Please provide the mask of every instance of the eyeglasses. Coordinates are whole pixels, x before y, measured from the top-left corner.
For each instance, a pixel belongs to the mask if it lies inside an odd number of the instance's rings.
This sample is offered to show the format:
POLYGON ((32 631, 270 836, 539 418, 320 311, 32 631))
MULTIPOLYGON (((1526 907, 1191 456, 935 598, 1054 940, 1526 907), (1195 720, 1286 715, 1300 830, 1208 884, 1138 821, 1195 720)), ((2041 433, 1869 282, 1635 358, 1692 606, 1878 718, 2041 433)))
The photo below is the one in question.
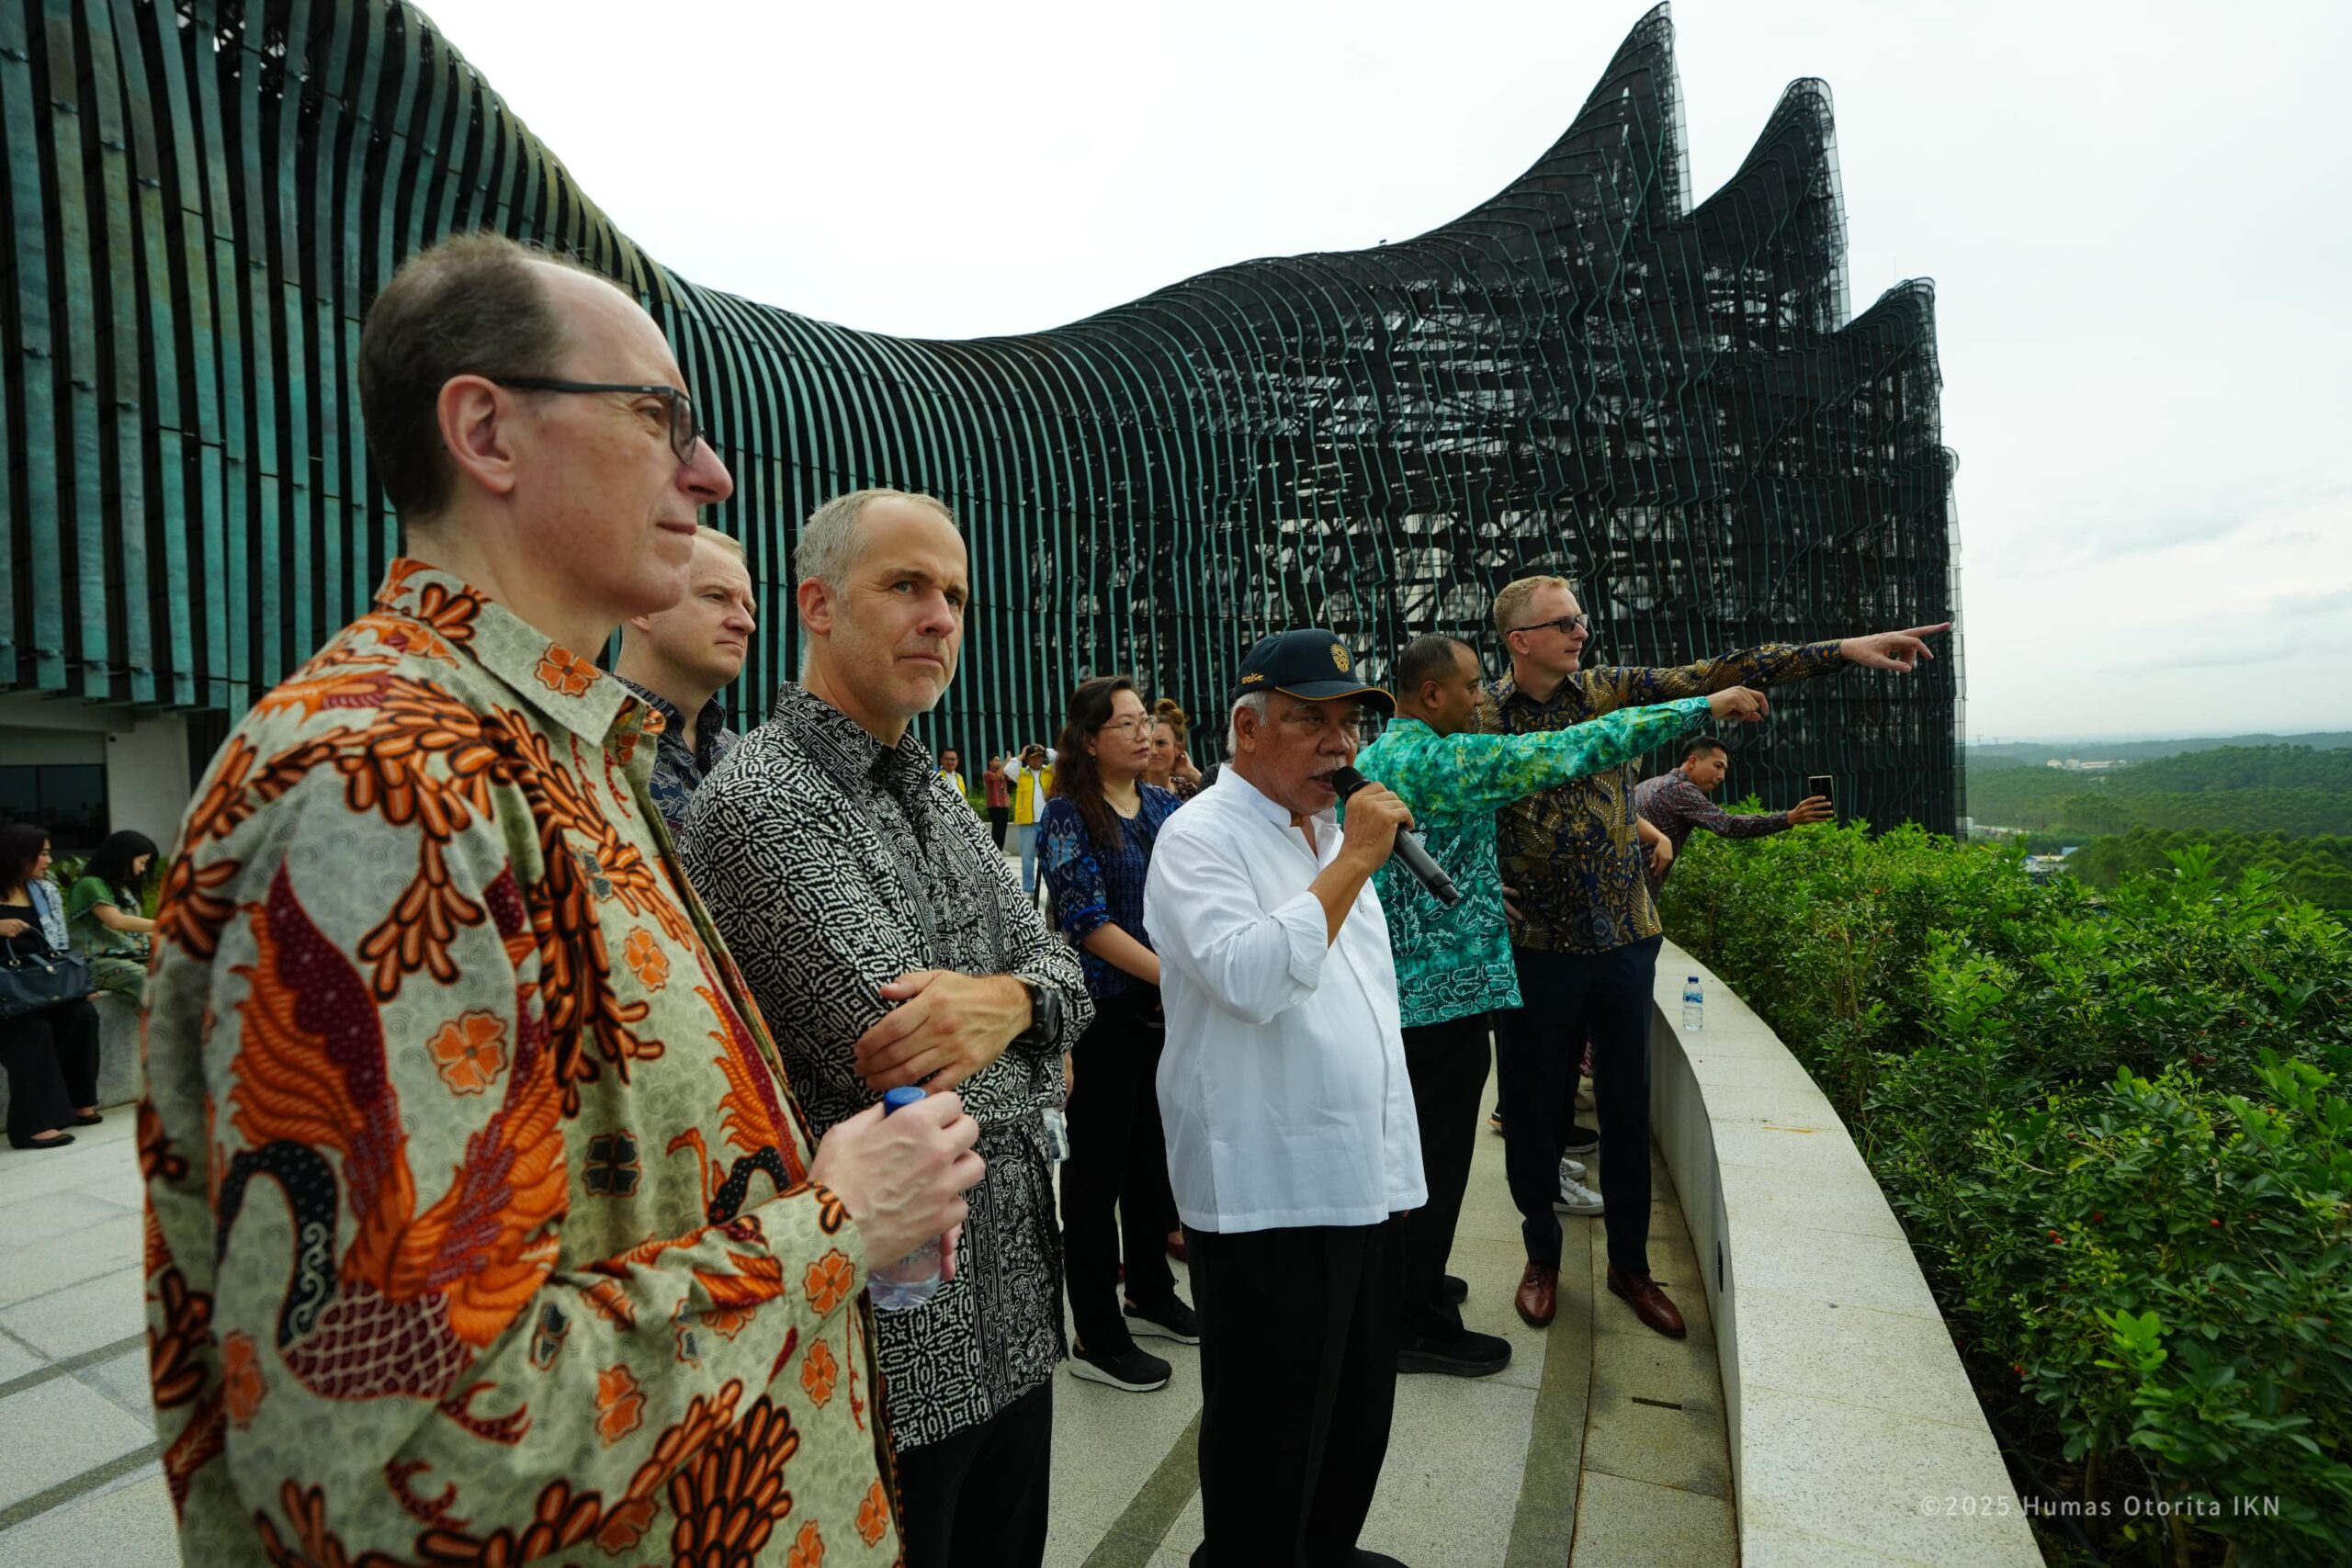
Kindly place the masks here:
MULTIPOLYGON (((1330 717, 1325 711, 1326 704, 1313 703, 1283 714, 1279 722, 1301 733, 1321 730, 1330 724, 1330 717)), ((1339 717, 1336 727, 1342 740, 1351 745, 1360 741, 1363 726, 1362 710, 1355 710, 1339 717)))
POLYGON ((1542 629, 1555 630, 1565 636, 1579 631, 1589 630, 1589 617, 1580 614, 1510 628, 1511 633, 1527 632, 1542 629))
POLYGON ((490 378, 494 384, 514 389, 571 394, 624 393, 662 397, 667 408, 669 446, 681 465, 691 464, 696 441, 707 435, 699 424, 690 394, 678 388, 664 384, 586 383, 549 378, 515 377, 512 378, 490 378))
POLYGON ((1109 732, 1130 736, 1148 732, 1155 721, 1148 716, 1131 716, 1126 718, 1108 722, 1097 727, 1097 733, 1109 732))

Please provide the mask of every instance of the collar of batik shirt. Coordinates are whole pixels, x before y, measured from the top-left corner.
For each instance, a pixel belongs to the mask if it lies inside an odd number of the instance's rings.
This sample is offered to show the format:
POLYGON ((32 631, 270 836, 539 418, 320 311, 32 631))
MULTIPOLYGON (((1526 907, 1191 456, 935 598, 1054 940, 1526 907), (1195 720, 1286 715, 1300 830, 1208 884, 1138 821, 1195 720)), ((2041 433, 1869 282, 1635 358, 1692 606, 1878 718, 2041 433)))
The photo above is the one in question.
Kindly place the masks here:
POLYGON ((1487 698, 1498 712, 1508 707, 1514 699, 1538 713, 1553 711, 1561 707, 1573 697, 1583 698, 1583 682, 1589 671, 1580 669, 1565 677, 1549 699, 1539 701, 1518 686, 1514 674, 1505 674, 1487 687, 1487 698))
POLYGON ((727 728, 725 705, 715 696, 707 701, 697 716, 695 743, 690 750, 684 746, 683 710, 661 694, 625 677, 616 676, 613 679, 650 709, 644 727, 647 733, 659 735, 665 743, 688 750, 697 768, 707 774, 719 760, 718 752, 727 728))
POLYGON ((910 728, 894 747, 887 748, 857 721, 794 682, 782 684, 771 716, 780 728, 796 739, 846 793, 871 783, 910 806, 915 796, 930 792, 938 783, 938 769, 928 750, 910 728))
POLYGON ((652 712, 586 657, 557 644, 501 604, 453 575, 411 558, 393 560, 375 600, 378 609, 421 624, 451 650, 461 650, 551 721, 599 748, 623 740, 616 732, 617 720, 632 739, 652 712))

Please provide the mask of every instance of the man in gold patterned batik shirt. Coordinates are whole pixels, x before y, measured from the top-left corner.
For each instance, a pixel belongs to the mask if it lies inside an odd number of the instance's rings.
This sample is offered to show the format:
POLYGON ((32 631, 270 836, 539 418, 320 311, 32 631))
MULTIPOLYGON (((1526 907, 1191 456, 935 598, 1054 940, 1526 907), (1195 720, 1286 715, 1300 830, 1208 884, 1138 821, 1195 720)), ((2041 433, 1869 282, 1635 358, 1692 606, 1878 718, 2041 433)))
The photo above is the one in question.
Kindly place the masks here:
MULTIPOLYGON (((1504 1115, 1507 1179, 1521 1216, 1527 1259, 1514 1304, 1524 1320, 1541 1327, 1555 1316, 1562 1234, 1555 1211, 1567 1100, 1588 1034, 1602 1139, 1599 1158, 1609 1255, 1606 1282, 1649 1328, 1678 1338, 1686 1331, 1679 1310, 1648 1271, 1648 1020, 1661 929, 1646 882, 1628 771, 1620 766, 1518 799, 1498 812, 1499 869, 1524 913, 1511 949, 1521 1006, 1502 1015, 1496 1062, 1504 1115)), ((1907 672, 1930 652, 1922 639, 1950 629, 1947 624, 1802 645, 1765 644, 1678 668, 1582 667, 1589 625, 1566 580, 1540 575, 1508 583, 1494 598, 1494 619, 1512 661, 1511 674, 1490 688, 1477 716, 1484 732, 1519 734, 1561 729, 1617 710, 1745 686, 1761 689, 1860 667, 1907 672)))
POLYGON ((138 1139, 148 1199, 146 1287, 158 1438, 188 1563, 300 1562, 888 1564, 899 1550, 863 1290, 865 1267, 961 1224, 978 1132, 952 1094, 890 1119, 852 1118, 813 1146, 761 1019, 671 851, 648 788, 658 721, 591 659, 627 616, 661 611, 683 592, 699 510, 731 491, 658 329, 604 279, 487 236, 454 240, 410 260, 370 310, 359 352, 369 455, 407 536, 373 609, 250 711, 210 766, 169 863, 159 918, 138 1139))

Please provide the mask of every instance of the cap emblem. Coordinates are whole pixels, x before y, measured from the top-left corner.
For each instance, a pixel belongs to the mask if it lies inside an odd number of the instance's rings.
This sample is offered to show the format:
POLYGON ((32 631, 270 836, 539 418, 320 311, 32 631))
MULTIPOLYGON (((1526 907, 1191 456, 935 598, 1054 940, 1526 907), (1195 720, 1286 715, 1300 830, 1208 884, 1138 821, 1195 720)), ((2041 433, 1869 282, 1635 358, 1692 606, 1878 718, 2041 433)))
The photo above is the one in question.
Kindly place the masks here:
POLYGON ((1336 670, 1343 674, 1349 671, 1351 662, 1348 651, 1343 645, 1335 642, 1331 648, 1331 658, 1336 670))

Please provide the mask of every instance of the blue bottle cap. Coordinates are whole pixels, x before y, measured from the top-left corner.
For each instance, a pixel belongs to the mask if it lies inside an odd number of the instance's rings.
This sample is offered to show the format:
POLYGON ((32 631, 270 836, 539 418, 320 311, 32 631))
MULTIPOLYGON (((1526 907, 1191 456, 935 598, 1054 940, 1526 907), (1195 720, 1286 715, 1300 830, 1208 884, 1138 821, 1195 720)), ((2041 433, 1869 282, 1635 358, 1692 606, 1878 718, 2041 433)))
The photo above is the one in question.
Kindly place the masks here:
POLYGON ((922 1088, 910 1086, 888 1089, 883 1097, 886 1116, 926 1098, 926 1092, 922 1088))

